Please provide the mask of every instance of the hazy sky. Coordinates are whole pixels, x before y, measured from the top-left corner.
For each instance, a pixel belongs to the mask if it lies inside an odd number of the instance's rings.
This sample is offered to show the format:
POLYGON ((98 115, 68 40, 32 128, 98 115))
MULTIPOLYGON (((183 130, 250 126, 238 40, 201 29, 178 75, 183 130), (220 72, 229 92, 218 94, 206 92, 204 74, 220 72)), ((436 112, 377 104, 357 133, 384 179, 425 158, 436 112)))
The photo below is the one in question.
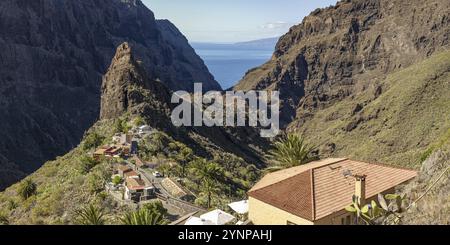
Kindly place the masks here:
POLYGON ((168 19, 174 23, 187 37, 192 42, 230 42, 245 41, 271 37, 279 36, 287 32, 290 26, 300 23, 303 18, 317 8, 330 6, 335 4, 338 0, 141 0, 155 13, 156 19, 168 19))

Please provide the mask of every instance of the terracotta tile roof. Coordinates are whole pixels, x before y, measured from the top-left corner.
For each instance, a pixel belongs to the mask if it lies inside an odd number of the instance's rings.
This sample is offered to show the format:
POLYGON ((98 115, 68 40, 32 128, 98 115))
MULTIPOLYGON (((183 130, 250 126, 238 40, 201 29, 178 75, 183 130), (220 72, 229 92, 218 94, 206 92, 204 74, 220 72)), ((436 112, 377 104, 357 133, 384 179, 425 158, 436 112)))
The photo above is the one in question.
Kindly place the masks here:
POLYGON ((132 170, 133 171, 129 171, 125 173, 124 172, 124 176, 127 178, 139 176, 137 172, 136 174, 136 172, 132 170))
POLYGON ((145 189, 145 183, 144 181, 140 179, 128 178, 126 181, 127 188, 131 190, 141 190, 145 189))
POLYGON ((313 219, 312 187, 311 183, 312 177, 312 170, 307 170, 296 175, 280 181, 274 184, 250 192, 250 196, 271 205, 288 212, 292 213, 309 220, 313 219))
POLYGON ((143 167, 145 164, 139 157, 135 156, 132 158, 135 160, 136 166, 141 167, 143 167))
POLYGON ((351 177, 345 177, 343 172, 349 172, 352 174, 362 174, 366 175, 366 197, 370 198, 401 184, 417 176, 416 171, 378 164, 374 164, 362 162, 341 158, 328 159, 268 174, 249 191, 249 196, 291 213, 298 216, 312 221, 321 219, 333 213, 341 210, 351 203, 354 192, 354 179, 351 177))
POLYGON ((124 165, 123 165, 118 165, 117 169, 120 171, 124 172, 128 172, 133 170, 128 166, 124 165))

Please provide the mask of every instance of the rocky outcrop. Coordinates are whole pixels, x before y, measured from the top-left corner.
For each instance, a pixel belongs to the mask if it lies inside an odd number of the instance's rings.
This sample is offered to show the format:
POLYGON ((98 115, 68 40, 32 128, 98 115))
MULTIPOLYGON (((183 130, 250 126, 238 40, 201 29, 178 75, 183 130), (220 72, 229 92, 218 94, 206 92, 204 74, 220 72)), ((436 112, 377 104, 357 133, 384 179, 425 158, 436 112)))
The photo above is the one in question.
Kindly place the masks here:
POLYGON ((106 75, 103 77, 101 102, 100 119, 116 119, 128 112, 135 115, 143 115, 151 120, 147 121, 160 125, 151 125, 162 127, 169 123, 170 111, 170 94, 168 89, 160 81, 152 80, 149 78, 145 70, 139 61, 135 60, 132 49, 128 43, 123 43, 118 48, 106 75))
MULTIPOLYGON (((187 49, 188 43, 177 30, 172 28, 169 33, 155 19, 153 13, 138 0, 53 0, 39 1, 5 0, 0 2, 0 92, 0 114, 3 118, 0 122, 0 152, 10 164, 15 165, 21 171, 28 173, 35 170, 45 161, 60 155, 77 145, 84 132, 98 119, 100 108, 100 91, 102 76, 106 71, 114 54, 116 47, 125 41, 133 45, 137 59, 142 61, 150 80, 159 80, 173 90, 193 90, 193 82, 203 81, 206 90, 221 89, 198 56, 191 50, 187 49)), ((2 164, 0 172, 6 168, 2 164)), ((0 185, 1 190, 6 185, 0 185)))
POLYGON ((289 32, 280 39, 271 61, 258 68, 252 70, 235 86, 234 90, 265 89, 279 89, 282 97, 282 123, 285 127, 295 119, 301 124, 319 109, 331 106, 336 102, 365 90, 372 89, 375 95, 381 90, 376 90, 377 80, 382 79, 383 75, 403 68, 422 60, 436 52, 442 51, 449 46, 450 20, 450 5, 449 1, 433 0, 429 1, 381 0, 347 0, 340 2, 335 6, 324 9, 318 9, 304 19, 302 23, 291 28, 289 32))

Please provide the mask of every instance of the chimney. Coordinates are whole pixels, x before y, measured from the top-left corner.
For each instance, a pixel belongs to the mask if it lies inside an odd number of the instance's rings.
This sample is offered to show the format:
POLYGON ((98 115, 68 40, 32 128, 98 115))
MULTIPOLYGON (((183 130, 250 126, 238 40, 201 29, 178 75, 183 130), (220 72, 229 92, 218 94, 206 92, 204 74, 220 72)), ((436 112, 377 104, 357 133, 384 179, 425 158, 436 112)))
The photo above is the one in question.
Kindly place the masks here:
POLYGON ((366 175, 355 175, 355 191, 354 195, 356 199, 356 201, 359 205, 360 207, 365 205, 366 203, 366 175))

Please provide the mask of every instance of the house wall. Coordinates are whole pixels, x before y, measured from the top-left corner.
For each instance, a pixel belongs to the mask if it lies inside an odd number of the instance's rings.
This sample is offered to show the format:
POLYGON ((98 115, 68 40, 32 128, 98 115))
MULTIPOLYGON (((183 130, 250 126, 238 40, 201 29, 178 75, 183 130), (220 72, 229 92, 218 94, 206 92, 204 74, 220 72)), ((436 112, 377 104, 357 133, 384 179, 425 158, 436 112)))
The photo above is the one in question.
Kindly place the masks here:
POLYGON ((258 225, 287 225, 289 221, 291 224, 302 225, 313 225, 312 222, 282 210, 270 205, 249 196, 249 218, 253 224, 258 225))
MULTIPOLYGON (((354 224, 355 216, 351 214, 344 209, 335 212, 319 220, 313 222, 294 215, 285 211, 275 207, 251 197, 249 197, 249 219, 256 225, 287 225, 289 220, 292 224, 301 225, 342 225, 344 222, 344 225, 348 225, 348 220, 350 220, 350 224, 354 224)), ((395 187, 382 193, 382 195, 390 194, 391 193, 395 193, 395 187)), ((377 196, 365 200, 368 204, 374 199, 378 204, 377 196)))

